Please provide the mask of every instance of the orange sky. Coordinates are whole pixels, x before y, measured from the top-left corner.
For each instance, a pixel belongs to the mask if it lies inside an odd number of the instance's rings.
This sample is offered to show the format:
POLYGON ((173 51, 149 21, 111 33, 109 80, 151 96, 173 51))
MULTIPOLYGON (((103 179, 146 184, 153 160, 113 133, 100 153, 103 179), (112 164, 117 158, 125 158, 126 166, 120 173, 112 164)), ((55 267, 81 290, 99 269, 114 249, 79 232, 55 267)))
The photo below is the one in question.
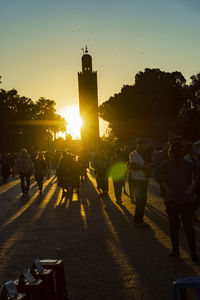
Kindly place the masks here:
MULTIPOLYGON (((82 48, 88 45, 89 52, 93 58, 93 69, 98 73, 98 91, 99 105, 110 97, 119 92, 124 84, 133 84, 136 73, 147 68, 159 68, 165 71, 181 71, 187 80, 191 75, 199 73, 200 25, 200 2, 196 0, 170 0, 166 1, 154 0, 119 0, 78 0, 74 1, 68 0, 48 0, 38 1, 16 0, 18 1, 1 1, 0 14, 0 34, 1 38, 0 57, 0 74, 2 78, 1 87, 7 90, 15 87, 20 94, 31 98, 35 101, 40 97, 56 100, 57 106, 57 111, 61 112, 67 107, 78 104, 78 83, 77 72, 81 70, 81 64, 82 48)), ((104 127, 100 125, 101 135, 104 127)))

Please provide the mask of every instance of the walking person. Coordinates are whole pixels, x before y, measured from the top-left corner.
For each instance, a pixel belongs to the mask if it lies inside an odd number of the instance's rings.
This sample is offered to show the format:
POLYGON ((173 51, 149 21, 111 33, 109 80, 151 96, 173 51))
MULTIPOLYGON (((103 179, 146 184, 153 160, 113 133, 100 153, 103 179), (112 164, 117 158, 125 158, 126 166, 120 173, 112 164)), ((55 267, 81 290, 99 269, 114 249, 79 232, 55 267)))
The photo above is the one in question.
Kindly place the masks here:
POLYGON ((28 155, 26 148, 22 149, 17 159, 17 166, 20 177, 21 185, 21 189, 24 197, 25 196, 28 194, 28 193, 30 185, 30 176, 31 178, 33 168, 32 167, 32 163, 29 153, 28 155))
POLYGON ((111 166, 109 172, 109 174, 112 178, 114 189, 116 200, 117 200, 116 203, 120 205, 122 202, 121 198, 122 194, 122 191, 126 177, 127 172, 127 168, 125 159, 121 150, 119 149, 118 148, 115 152, 115 156, 112 158, 111 162, 111 166))
POLYGON ((62 188, 63 192, 63 194, 70 193, 71 193, 72 189, 72 172, 73 158, 71 154, 64 151, 62 154, 62 156, 58 165, 57 171, 58 185, 59 186, 62 188))
POLYGON ((72 183, 72 193, 75 188, 77 190, 77 194, 79 194, 80 188, 80 176, 81 172, 80 171, 80 167, 78 162, 78 158, 75 156, 73 157, 72 168, 72 175, 71 179, 72 183))
POLYGON ((173 257, 180 257, 179 246, 179 215, 181 218, 183 226, 187 239, 192 259, 195 263, 198 259, 196 251, 195 234, 193 226, 193 216, 194 198, 194 194, 192 193, 193 179, 199 171, 193 162, 185 160, 183 157, 184 153, 184 148, 181 142, 175 140, 170 146, 168 152, 168 160, 162 163, 155 171, 155 178, 159 183, 162 188, 163 196, 165 203, 168 216, 169 224, 169 229, 172 245, 172 250, 169 255, 173 257))
POLYGON ((47 174, 47 166, 45 158, 42 152, 38 152, 38 153, 35 160, 34 165, 35 180, 37 181, 38 186, 40 194, 42 194, 43 184, 44 178, 47 174))
POLYGON ((95 165, 95 171, 97 184, 97 188, 101 195, 102 194, 107 194, 108 192, 108 172, 109 164, 108 160, 104 151, 100 151, 97 158, 95 165))
POLYGON ((80 172, 81 184, 86 184, 87 182, 87 169, 89 166, 88 156, 87 153, 86 149, 81 149, 79 154, 78 161, 80 168, 80 172))
POLYGON ((134 224, 138 227, 148 227, 149 225, 143 221, 145 208, 147 199, 148 178, 147 174, 150 168, 149 164, 145 162, 144 158, 148 150, 148 145, 145 141, 141 141, 137 146, 136 150, 131 153, 130 156, 130 172, 131 182, 133 186, 134 192, 135 203, 136 203, 134 219, 134 224))

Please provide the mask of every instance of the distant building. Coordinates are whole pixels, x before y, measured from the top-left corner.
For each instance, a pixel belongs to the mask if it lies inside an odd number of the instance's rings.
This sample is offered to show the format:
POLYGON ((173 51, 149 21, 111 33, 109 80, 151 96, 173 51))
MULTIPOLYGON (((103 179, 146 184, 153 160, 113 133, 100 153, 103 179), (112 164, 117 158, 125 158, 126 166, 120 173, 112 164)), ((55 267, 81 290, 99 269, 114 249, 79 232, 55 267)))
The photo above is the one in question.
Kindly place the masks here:
POLYGON ((93 72, 92 67, 92 57, 88 53, 87 46, 82 57, 82 72, 78 72, 79 99, 79 103, 80 115, 82 119, 83 123, 81 130, 81 139, 83 146, 90 149, 92 148, 96 148, 99 138, 99 130, 98 107, 98 100, 97 77, 97 72, 93 72))

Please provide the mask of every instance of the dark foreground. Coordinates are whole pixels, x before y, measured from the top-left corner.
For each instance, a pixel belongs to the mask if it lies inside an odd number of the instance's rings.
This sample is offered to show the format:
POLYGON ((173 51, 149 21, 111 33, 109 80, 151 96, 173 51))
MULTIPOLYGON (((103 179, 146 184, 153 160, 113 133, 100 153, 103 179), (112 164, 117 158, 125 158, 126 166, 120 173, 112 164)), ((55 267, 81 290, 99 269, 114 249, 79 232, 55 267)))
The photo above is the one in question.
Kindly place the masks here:
MULTIPOLYGON (((182 245, 181 258, 177 259, 168 257, 170 243, 167 218, 162 200, 159 196, 159 190, 153 179, 150 184, 148 196, 148 202, 145 215, 145 221, 150 224, 150 228, 134 228, 133 223, 133 215, 135 207, 127 195, 123 195, 123 206, 118 206, 115 202, 112 184, 110 181, 109 196, 102 198, 98 195, 92 171, 88 171, 89 180, 86 186, 81 187, 80 197, 75 192, 71 199, 62 196, 62 192, 57 186, 55 174, 45 181, 43 197, 39 196, 36 185, 33 179, 28 199, 24 200, 21 195, 19 179, 11 179, 8 184, 0 186, 0 283, 19 277, 20 273, 26 266, 30 266, 35 258, 56 258, 64 261, 69 300, 88 299, 104 299, 165 300, 172 299, 172 282, 180 277, 200 275, 200 265, 192 263, 188 253, 186 240, 182 229, 181 238, 182 245)), ((200 224, 195 226, 197 234, 197 246, 200 255, 200 224)))

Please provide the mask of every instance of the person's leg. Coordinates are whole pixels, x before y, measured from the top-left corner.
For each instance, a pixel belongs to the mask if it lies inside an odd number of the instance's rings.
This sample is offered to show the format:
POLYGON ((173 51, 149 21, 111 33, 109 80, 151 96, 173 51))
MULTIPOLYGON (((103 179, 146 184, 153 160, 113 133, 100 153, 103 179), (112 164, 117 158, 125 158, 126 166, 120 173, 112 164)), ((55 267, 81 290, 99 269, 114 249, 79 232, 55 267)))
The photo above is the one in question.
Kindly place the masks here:
POLYGON ((118 181, 113 181, 114 190, 116 199, 117 201, 115 202, 120 203, 121 203, 122 186, 122 184, 118 181))
POLYGON ((124 193, 125 194, 127 194, 126 189, 126 176, 123 180, 123 184, 122 185, 124 193))
POLYGON ((83 183, 83 170, 81 166, 80 173, 80 182, 82 186, 83 183))
POLYGON ((20 176, 21 188, 23 195, 25 192, 25 177, 23 173, 20 173, 20 176))
POLYGON ((179 221, 178 212, 178 208, 175 202, 173 202, 169 201, 171 202, 166 202, 166 207, 168 216, 169 224, 169 231, 171 239, 172 245, 172 251, 170 255, 173 256, 179 256, 179 225, 180 225, 179 221))
POLYGON ((100 176, 98 172, 97 171, 96 176, 97 189, 99 192, 100 194, 102 192, 101 187, 100 176))
POLYGON ((108 191, 108 179, 106 175, 105 176, 105 187, 104 191, 107 195, 108 191))
POLYGON ((30 183, 30 175, 31 177, 30 173, 26 173, 25 175, 26 183, 25 192, 28 192, 29 191, 30 183))
POLYGON ((131 200, 134 200, 134 189, 133 178, 132 180, 129 176, 128 181, 129 189, 129 193, 131 200))
POLYGON ((84 184, 88 183, 87 182, 87 169, 84 169, 84 184))
POLYGON ((123 181, 119 181, 118 184, 118 193, 120 200, 121 202, 122 200, 121 201, 122 192, 123 184, 124 182, 123 181))
POLYGON ((41 192, 43 188, 44 179, 44 176, 42 176, 41 181, 41 192))
POLYGON ((197 258, 196 249, 195 234, 193 224, 192 217, 193 219, 193 206, 189 204, 184 204, 186 205, 181 205, 180 210, 181 217, 184 229, 188 242, 189 247, 191 254, 192 259, 195 261, 199 258, 197 258))
POLYGON ((43 176, 38 176, 37 181, 40 192, 41 193, 42 192, 43 182, 43 176))
POLYGON ((147 182, 142 180, 134 180, 133 182, 134 186, 134 190, 136 203, 135 214, 134 220, 135 224, 139 224, 143 223, 144 212, 147 199, 147 182))

